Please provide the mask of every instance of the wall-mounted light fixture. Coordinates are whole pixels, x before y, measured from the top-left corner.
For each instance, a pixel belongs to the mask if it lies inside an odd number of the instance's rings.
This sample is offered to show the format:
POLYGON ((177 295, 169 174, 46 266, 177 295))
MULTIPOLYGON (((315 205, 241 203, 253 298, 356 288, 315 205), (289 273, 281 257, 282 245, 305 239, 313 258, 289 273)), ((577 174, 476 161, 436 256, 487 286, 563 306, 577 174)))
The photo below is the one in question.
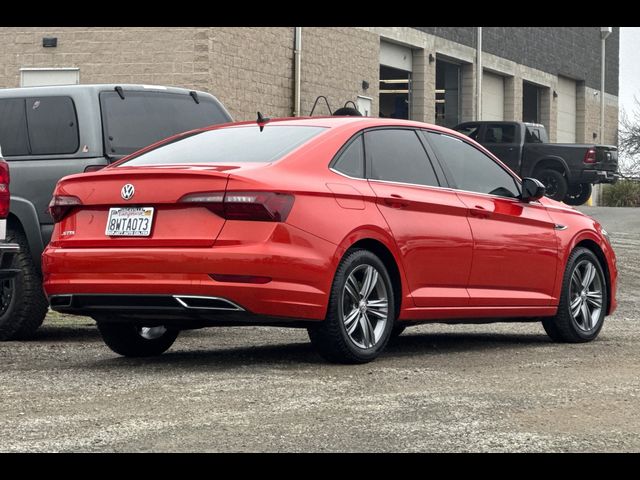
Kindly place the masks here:
POLYGON ((435 60, 435 58, 433 54, 431 53, 429 53, 429 63, 433 63, 435 60))
POLYGON ((363 80, 362 83, 362 88, 363 90, 367 90, 368 89, 370 85, 368 81, 363 80))
POLYGON ((556 90, 554 90, 553 93, 553 97, 555 100, 558 96, 558 94, 556 90))
POLYGON ((46 48, 57 47, 57 37, 43 37, 42 42, 42 46, 46 48))

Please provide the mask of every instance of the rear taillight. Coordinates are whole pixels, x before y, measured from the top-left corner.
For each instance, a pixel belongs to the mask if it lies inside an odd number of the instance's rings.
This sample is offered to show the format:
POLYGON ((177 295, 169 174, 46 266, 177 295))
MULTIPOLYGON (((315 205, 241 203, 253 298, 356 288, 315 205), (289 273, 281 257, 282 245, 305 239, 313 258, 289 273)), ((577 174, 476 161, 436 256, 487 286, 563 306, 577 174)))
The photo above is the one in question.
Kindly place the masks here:
POLYGON ((8 163, 1 159, 0 160, 0 218, 7 218, 9 214, 10 210, 10 192, 9 188, 10 180, 10 176, 8 163))
POLYGON ((585 154, 583 161, 586 164, 592 164, 596 163, 596 150, 592 148, 589 148, 585 154))
POLYGON ((264 221, 281 222, 285 221, 294 203, 294 196, 290 194, 271 192, 241 191, 233 192, 205 192, 189 194, 181 198, 179 202, 201 204, 219 216, 228 220, 264 221))
POLYGON ((47 210, 52 217, 55 223, 60 222, 73 208, 82 204, 81 200, 75 196, 55 195, 52 199, 47 210))

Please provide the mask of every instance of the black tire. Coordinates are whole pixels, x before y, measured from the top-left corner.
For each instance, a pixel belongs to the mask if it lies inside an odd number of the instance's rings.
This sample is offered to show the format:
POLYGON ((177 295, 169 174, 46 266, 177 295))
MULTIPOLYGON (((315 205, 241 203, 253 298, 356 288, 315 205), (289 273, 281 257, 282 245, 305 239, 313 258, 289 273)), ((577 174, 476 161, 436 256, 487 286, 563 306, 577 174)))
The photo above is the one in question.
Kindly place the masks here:
POLYGON ((547 334, 554 342, 575 343, 580 343, 592 341, 597 337, 603 325, 606 314, 607 296, 607 285, 605 275, 599 260, 592 251, 578 246, 571 254, 568 260, 563 280, 561 296, 556 316, 543 318, 542 323, 547 334), (589 332, 584 331, 571 313, 571 299, 570 285, 574 271, 584 261, 591 263, 595 268, 595 273, 599 278, 602 294, 600 313, 598 318, 589 332))
POLYGON ((572 206, 579 206, 584 204, 591 197, 592 193, 592 185, 588 183, 579 184, 573 185, 569 188, 564 200, 565 203, 572 206))
POLYGON ((568 184, 564 175, 560 171, 549 169, 544 169, 537 173, 534 177, 544 184, 546 191, 545 196, 561 202, 565 197, 568 190, 568 184))
POLYGON ((12 279, 0 281, 1 292, 0 311, 0 341, 26 339, 32 336, 43 322, 48 310, 48 302, 43 290, 41 276, 33 260, 25 234, 20 229, 8 228, 6 238, 8 243, 17 243, 20 247, 20 252, 15 255, 10 268, 20 269, 20 272, 12 279))
POLYGON ((147 357, 160 355, 171 347, 179 334, 179 330, 175 329, 168 329, 157 338, 149 339, 143 337, 141 333, 141 328, 132 323, 126 323, 98 322, 97 326, 105 343, 111 350, 120 355, 128 357, 147 357))
POLYGON ((385 348, 391 336, 391 332, 395 322, 394 293, 390 277, 382 261, 375 255, 367 250, 355 249, 348 252, 342 260, 336 272, 332 286, 326 318, 313 327, 307 329, 311 342, 323 358, 333 363, 356 364, 366 363, 375 359, 385 348), (376 270, 383 285, 388 307, 387 307, 385 323, 380 326, 380 336, 374 345, 366 348, 357 345, 348 333, 341 315, 347 298, 344 293, 346 283, 350 274, 361 266, 371 266, 376 270))
POLYGON ((391 339, 394 339, 400 336, 406 329, 406 325, 402 324, 396 323, 393 328, 391 334, 391 339))

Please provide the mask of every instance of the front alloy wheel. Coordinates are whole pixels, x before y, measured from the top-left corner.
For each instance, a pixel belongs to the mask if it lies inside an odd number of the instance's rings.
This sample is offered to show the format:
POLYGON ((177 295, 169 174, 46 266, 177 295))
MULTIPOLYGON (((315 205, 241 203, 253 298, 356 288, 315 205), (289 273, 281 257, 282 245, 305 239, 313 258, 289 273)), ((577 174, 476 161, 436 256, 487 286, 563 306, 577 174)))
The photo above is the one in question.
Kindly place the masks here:
POLYGON ((559 342, 568 342, 575 343, 591 341, 597 337, 603 325, 606 313, 607 297, 607 286, 603 269, 598 258, 591 250, 580 247, 574 250, 569 257, 563 280, 563 286, 556 316, 544 318, 542 322, 545 330, 552 340, 559 342))
POLYGON ((332 362, 341 363, 366 363, 376 358, 385 347, 391 335, 395 319, 394 294, 389 274, 384 264, 375 254, 366 250, 356 249, 347 253, 338 267, 332 287, 327 313, 325 320, 308 329, 309 336, 313 345, 324 358, 332 362))
POLYGON ((575 267, 571 278, 570 291, 570 308, 571 314, 578 328, 584 332, 589 333, 596 327, 600 318, 603 303, 603 289, 602 282, 593 263, 586 259, 579 262, 575 267))

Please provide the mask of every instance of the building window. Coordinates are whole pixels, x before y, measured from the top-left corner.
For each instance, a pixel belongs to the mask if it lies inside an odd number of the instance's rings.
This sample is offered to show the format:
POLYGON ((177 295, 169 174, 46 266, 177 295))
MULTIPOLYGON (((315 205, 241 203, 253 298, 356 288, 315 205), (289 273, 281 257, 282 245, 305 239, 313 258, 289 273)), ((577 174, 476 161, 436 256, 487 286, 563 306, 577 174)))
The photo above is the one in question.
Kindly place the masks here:
POLYGON ((541 119, 540 113, 541 97, 541 88, 529 82, 523 82, 523 122, 536 123, 540 123, 541 119))
POLYGON ((436 124, 448 127, 452 127, 460 123, 461 119, 461 97, 460 93, 461 75, 461 69, 459 65, 438 59, 436 62, 436 91, 435 106, 436 116, 435 120, 436 124))
POLYGON ((380 86, 379 90, 380 98, 380 105, 379 116, 383 117, 405 119, 410 119, 411 72, 383 65, 380 65, 380 86))

